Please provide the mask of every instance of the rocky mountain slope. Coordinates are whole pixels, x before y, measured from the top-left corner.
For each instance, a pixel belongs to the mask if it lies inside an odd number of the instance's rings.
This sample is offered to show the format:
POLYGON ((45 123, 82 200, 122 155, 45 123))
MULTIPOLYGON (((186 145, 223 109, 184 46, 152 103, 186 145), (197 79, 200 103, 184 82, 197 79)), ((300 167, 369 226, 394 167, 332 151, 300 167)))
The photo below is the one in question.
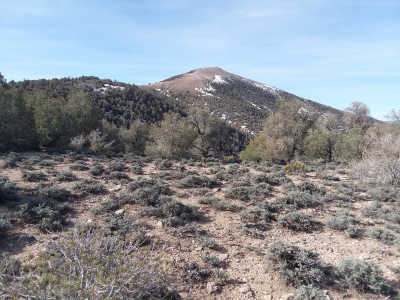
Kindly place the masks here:
POLYGON ((307 100, 277 88, 242 77, 225 71, 217 67, 210 67, 208 68, 201 68, 151 84, 143 86, 141 88, 161 94, 166 95, 178 101, 191 105, 207 108, 211 114, 218 116, 234 126, 248 132, 255 132, 260 130, 262 123, 268 115, 276 109, 278 100, 301 100, 315 108, 320 113, 330 111, 341 116, 341 111, 310 100, 307 100))

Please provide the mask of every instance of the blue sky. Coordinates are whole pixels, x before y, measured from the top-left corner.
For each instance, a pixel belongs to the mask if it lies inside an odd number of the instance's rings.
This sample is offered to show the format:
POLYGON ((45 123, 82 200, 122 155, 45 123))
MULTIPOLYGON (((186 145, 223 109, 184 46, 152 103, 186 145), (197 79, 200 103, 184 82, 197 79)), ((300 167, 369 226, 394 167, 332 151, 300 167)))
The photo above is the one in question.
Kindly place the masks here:
POLYGON ((158 81, 201 67, 217 66, 229 72, 286 90, 299 96, 341 109, 346 108, 353 101, 360 101, 368 105, 372 116, 382 120, 390 109, 400 109, 400 0, 284 0, 280 1, 260 0, 237 1, 233 0, 196 1, 192 0, 79 0, 13 0, 2 6, 0 13, 0 71, 8 81, 28 79, 71 77, 91 75, 140 85, 158 81))

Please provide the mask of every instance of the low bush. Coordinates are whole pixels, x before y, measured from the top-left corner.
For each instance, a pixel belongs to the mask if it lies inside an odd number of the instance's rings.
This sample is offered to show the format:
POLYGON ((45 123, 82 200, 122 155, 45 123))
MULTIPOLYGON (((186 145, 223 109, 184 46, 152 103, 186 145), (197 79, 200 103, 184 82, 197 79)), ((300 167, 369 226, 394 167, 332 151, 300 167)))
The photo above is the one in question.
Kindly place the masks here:
POLYGON ((124 172, 125 168, 125 164, 121 162, 115 161, 113 161, 109 163, 108 167, 108 171, 111 172, 124 172))
POLYGON ((31 298, 38 299, 92 299, 94 295, 98 299, 171 299, 169 300, 180 299, 179 295, 171 291, 170 284, 167 274, 162 270, 162 262, 153 247, 145 248, 130 235, 105 235, 98 229, 91 227, 90 230, 83 230, 75 229, 70 233, 51 243, 46 252, 38 257, 35 268, 16 266, 7 277, 2 269, 0 276, 6 280, 3 290, 6 296, 11 298, 16 293, 20 295, 27 295, 31 298))
POLYGON ((400 188, 396 187, 388 186, 384 186, 382 187, 377 187, 368 191, 371 196, 378 201, 385 202, 396 202, 400 201, 400 188))
POLYGON ((206 197, 199 199, 199 201, 200 204, 205 204, 209 205, 214 208, 221 211, 235 211, 239 208, 237 206, 233 205, 228 202, 212 197, 206 197))
POLYGON ((347 214, 340 214, 342 215, 334 216, 327 216, 325 220, 325 225, 334 230, 342 231, 346 231, 350 226, 352 224, 357 223, 357 219, 347 214))
POLYGON ((80 181, 73 186, 73 189, 83 194, 97 194, 102 193, 106 191, 106 189, 103 185, 103 184, 94 180, 89 179, 85 179, 85 180, 80 181))
POLYGON ((98 176, 104 173, 105 171, 104 167, 102 166, 104 165, 99 164, 95 164, 91 169, 90 167, 89 173, 94 176, 98 176))
POLYGON ((58 172, 55 174, 57 182, 58 181, 65 182, 71 182, 76 180, 77 179, 75 175, 71 172, 58 172))
POLYGON ((316 287, 312 285, 304 285, 302 286, 296 290, 293 300, 327 300, 328 298, 326 294, 323 291, 316 287))
POLYGON ((131 171, 132 173, 138 175, 142 175, 144 173, 143 168, 140 164, 134 164, 133 166, 132 164, 131 171))
POLYGON ((278 271, 283 281, 287 284, 297 287, 303 285, 308 285, 321 286, 326 282, 328 278, 326 274, 325 275, 326 265, 318 259, 318 254, 296 246, 294 245, 286 244, 279 241, 271 244, 267 251, 267 258, 273 262, 278 267, 278 271))
POLYGON ((218 257, 212 254, 206 254, 201 256, 202 259, 205 263, 214 267, 218 267, 219 266, 221 262, 218 257))
POLYGON ((111 179, 118 179, 116 180, 125 179, 129 179, 128 173, 127 175, 125 172, 116 171, 112 171, 112 173, 111 171, 108 177, 111 179))
POLYGON ((309 171, 308 170, 304 163, 299 161, 297 161, 286 165, 285 168, 284 168, 287 174, 305 174, 309 171))
POLYGON ((339 279, 352 288, 354 288, 362 292, 372 292, 376 293, 389 294, 392 292, 392 288, 390 286, 382 277, 382 272, 379 267, 379 266, 372 262, 366 261, 362 261, 350 259, 341 261, 336 269, 336 272, 339 279))
POLYGON ((5 168, 13 168, 17 166, 17 162, 21 161, 22 157, 17 153, 13 152, 10 152, 5 158, 2 167, 5 168))
POLYGON ((325 195, 326 193, 326 189, 323 187, 321 187, 312 182, 306 180, 296 185, 296 189, 302 192, 307 192, 313 195, 315 194, 320 195, 325 195))
POLYGON ((201 244, 206 247, 212 249, 217 249, 219 246, 217 242, 213 239, 205 236, 200 236, 198 239, 201 244))
POLYGON ((263 182, 267 183, 273 186, 281 185, 285 183, 292 182, 292 181, 290 178, 286 177, 284 171, 283 173, 279 172, 274 172, 276 173, 266 174, 262 174, 258 175, 255 177, 255 181, 258 183, 263 182))
POLYGON ((309 231, 313 229, 319 224, 316 220, 309 216, 305 214, 295 211, 291 211, 293 212, 289 212, 282 216, 278 219, 278 224, 289 229, 297 231, 309 231))
POLYGON ((240 214, 241 221, 247 225, 250 224, 266 224, 275 219, 274 213, 272 209, 269 206, 259 207, 260 206, 247 210, 242 211, 240 214))
POLYGON ((24 181, 31 182, 36 182, 43 181, 47 180, 47 179, 46 175, 42 172, 38 171, 39 172, 22 172, 22 178, 24 181))
POLYGON ((162 218, 166 225, 175 227, 182 226, 191 222, 199 219, 200 215, 197 210, 199 209, 194 206, 185 205, 182 203, 175 200, 168 196, 162 195, 152 201, 152 203, 147 202, 147 205, 139 211, 139 215, 144 215, 153 216, 157 217, 162 218))
POLYGON ((380 228, 371 228, 366 231, 366 235, 371 238, 379 240, 387 244, 391 244, 396 240, 396 236, 393 234, 388 230, 380 228))
POLYGON ((11 223, 5 219, 4 215, 0 215, 0 237, 5 235, 12 227, 11 223))
POLYGON ((383 219, 393 223, 399 223, 400 225, 400 216, 397 212, 397 211, 390 207, 385 207, 379 202, 374 202, 369 206, 365 207, 362 211, 362 215, 370 217, 372 218, 383 219))
POLYGON ((316 177, 323 180, 332 181, 340 181, 340 178, 336 176, 330 174, 319 172, 317 172, 316 175, 316 177))
POLYGON ((17 199, 17 188, 15 184, 14 183, 10 183, 6 177, 0 177, 0 204, 4 203, 7 201, 12 201, 17 199))
POLYGON ((273 205, 279 208, 284 209, 298 209, 302 208, 311 207, 315 205, 313 198, 310 194, 306 192, 292 191, 287 195, 283 197, 275 199, 273 205))
POLYGON ((64 220, 63 213, 68 210, 68 206, 64 203, 60 203, 52 200, 42 199, 31 199, 30 201, 24 204, 19 205, 18 209, 16 213, 23 221, 31 224, 35 224, 41 231, 54 230, 61 229, 64 220))
POLYGON ((71 192, 65 188, 58 186, 50 185, 39 189, 39 195, 42 197, 53 199, 59 201, 68 201, 68 200, 71 196, 71 192))
POLYGON ((73 164, 68 167, 72 170, 80 171, 84 171, 89 170, 89 167, 83 162, 77 162, 73 164))
POLYGON ((217 184, 216 181, 206 176, 202 175, 188 175, 180 180, 177 184, 178 187, 183 188, 208 187, 206 188, 208 188, 213 186, 217 184))
POLYGON ((157 159, 155 162, 155 164, 157 168, 157 169, 162 170, 170 169, 171 168, 173 164, 170 160, 166 159, 157 159))

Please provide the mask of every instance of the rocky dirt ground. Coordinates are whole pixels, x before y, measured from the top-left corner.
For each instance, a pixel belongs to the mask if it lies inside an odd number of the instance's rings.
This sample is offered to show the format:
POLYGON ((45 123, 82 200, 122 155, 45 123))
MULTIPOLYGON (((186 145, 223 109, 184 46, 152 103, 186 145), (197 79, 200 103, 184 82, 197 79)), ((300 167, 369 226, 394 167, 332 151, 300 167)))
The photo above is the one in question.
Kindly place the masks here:
MULTIPOLYGON (((102 223, 106 215, 121 218, 129 216, 146 224, 146 235, 159 242, 162 248, 161 255, 168 266, 167 271, 174 280, 182 299, 289 299, 297 288, 284 284, 273 264, 265 256, 270 244, 277 241, 293 244, 317 253, 322 261, 332 266, 337 266, 342 259, 347 258, 374 262, 380 266, 383 276, 395 290, 399 290, 400 244, 396 242, 400 237, 399 212, 397 194, 390 188, 362 186, 350 178, 347 167, 333 164, 320 164, 310 165, 305 173, 285 175, 284 166, 253 163, 226 163, 210 160, 206 162, 184 161, 151 161, 128 156, 109 159, 73 153, 65 154, 50 154, 37 152, 17 154, 16 165, 0 169, 0 176, 17 185, 19 201, 23 202, 36 193, 39 185, 52 184, 64 187, 72 192, 73 198, 68 202, 71 209, 64 217, 64 231, 78 224, 94 222, 102 223), (128 185, 141 179, 155 179, 163 180, 172 189, 172 197, 183 204, 197 206, 200 217, 196 223, 173 227, 161 217, 138 214, 142 206, 131 202, 105 207, 104 201, 122 203, 114 200, 129 196, 128 185), (292 191, 302 189, 312 195, 313 205, 297 209, 318 221, 312 229, 307 231, 292 230, 283 226, 277 221, 289 208, 284 208, 276 214, 275 220, 260 224, 247 223, 242 219, 243 211, 250 211, 262 202, 272 204, 292 191), (354 219, 353 227, 359 232, 354 238, 345 231, 335 230, 327 225, 327 216, 348 215, 354 219), (106 188, 100 193, 79 194, 72 186, 84 179, 92 179, 106 188), (255 184, 254 179, 263 175, 282 179, 261 195, 250 191, 255 184), (193 185, 189 187, 181 184, 184 171, 188 175, 206 176, 216 181, 209 186, 193 185), (367 232, 373 228, 381 228, 390 231, 395 240, 388 241, 371 237, 367 232), (246 179, 249 183, 249 197, 228 193, 234 188, 242 185, 246 179), (220 206, 207 204, 204 197, 213 197, 230 205, 229 210, 221 210, 220 206), (57 181, 55 176, 57 172, 72 172, 76 178, 69 182, 57 181), (213 271, 212 275, 196 278, 196 270, 187 266, 199 266, 213 271), (31 182, 24 180, 24 173, 41 172, 45 175, 31 182), (102 174, 93 176, 89 171, 95 165, 102 165, 106 171, 102 174), (112 165, 120 162, 122 175, 110 176, 112 165), (213 266, 203 258, 207 255, 214 258, 213 266), (75 165, 87 166, 80 168, 75 165)), ((62 231, 42 232, 33 224, 26 224, 14 214, 15 208, 1 204, 0 211, 14 226, 1 241, 0 252, 9 252, 22 261, 34 261, 36 255, 42 251, 51 240, 58 238, 62 231)), ((327 299, 395 299, 395 296, 385 296, 357 291, 337 282, 321 287, 326 291, 327 299)), ((0 167, 9 159, 4 155, 0 160, 0 167)))

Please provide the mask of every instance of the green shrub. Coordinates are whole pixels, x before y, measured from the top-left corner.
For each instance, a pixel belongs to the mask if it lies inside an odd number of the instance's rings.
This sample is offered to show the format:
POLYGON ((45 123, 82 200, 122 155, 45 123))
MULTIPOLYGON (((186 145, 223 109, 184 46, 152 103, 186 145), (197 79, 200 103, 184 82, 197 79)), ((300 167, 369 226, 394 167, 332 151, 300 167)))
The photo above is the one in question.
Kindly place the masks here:
POLYGON ((20 161, 21 161, 22 157, 17 153, 13 152, 10 152, 5 158, 2 167, 5 168, 13 168, 17 166, 17 162, 20 161))
POLYGON ((50 185, 39 189, 39 195, 43 197, 53 199, 59 201, 68 201, 71 195, 71 192, 65 188, 63 187, 50 185))
POLYGON ((196 282, 194 283, 201 282, 205 282, 212 275, 212 271, 205 267, 202 267, 198 265, 195 261, 187 261, 189 262, 185 263, 184 270, 182 277, 183 281, 186 282, 196 282))
POLYGON ((217 256, 210 254, 206 254, 201 256, 202 259, 205 263, 214 267, 218 267, 221 262, 217 256))
POLYGON ((304 285, 302 286, 296 290, 293 300, 326 300, 328 299, 326 294, 318 288, 312 285, 304 285))
POLYGON ((132 165, 131 170, 132 173, 138 175, 144 174, 143 173, 143 167, 139 164, 134 164, 136 165, 132 165))
POLYGON ((124 179, 129 179, 128 173, 127 175, 125 172, 116 171, 112 171, 111 173, 110 171, 109 178, 112 179, 119 179, 117 180, 124 179))
POLYGON ((239 208, 238 207, 229 203, 225 201, 223 201, 213 197, 206 197, 199 199, 199 201, 200 204, 205 204, 209 205, 214 208, 221 211, 235 211, 239 208))
POLYGON ((201 244, 206 247, 212 249, 217 249, 219 247, 217 242, 213 239, 208 237, 202 236, 201 235, 198 239, 201 244))
POLYGON ((19 205, 17 212, 17 215, 23 219, 27 223, 35 224, 41 231, 61 229, 64 219, 63 214, 69 207, 64 203, 59 203, 51 200, 39 199, 33 199, 28 202, 24 204, 19 205))
POLYGON ((251 187, 247 186, 242 186, 235 184, 225 191, 225 197, 232 199, 235 199, 243 201, 250 201, 251 187))
POLYGON ((11 201, 16 200, 17 196, 17 188, 15 184, 13 183, 8 182, 8 179, 5 177, 0 177, 0 204, 4 203, 7 201, 11 201))
POLYGON ((396 240, 396 236, 394 235, 388 230, 380 228, 371 228, 366 231, 366 235, 371 238, 376 239, 388 244, 392 244, 396 240))
POLYGON ((322 285, 327 281, 327 277, 325 273, 326 265, 318 259, 318 254, 315 253, 290 244, 285 244, 279 241, 271 244, 267 251, 267 258, 273 262, 278 267, 278 271, 283 281, 287 284, 294 285, 292 286, 311 285, 318 286, 322 285))
POLYGON ((0 215, 0 237, 5 235, 12 227, 11 223, 6 220, 4 216, 5 215, 0 215))
POLYGON ((290 178, 286 177, 284 171, 283 173, 279 172, 275 172, 277 173, 265 174, 260 174, 255 177, 255 181, 258 183, 263 182, 267 183, 273 186, 281 185, 285 183, 292 182, 292 181, 290 178))
POLYGON ((287 164, 285 167, 285 170, 287 174, 304 174, 308 172, 308 170, 304 163, 299 161, 295 161, 297 162, 287 164))
POLYGON ((332 229, 340 231, 345 231, 349 228, 350 224, 356 223, 357 221, 354 217, 344 214, 342 214, 338 216, 327 216, 325 220, 325 225, 332 229))
POLYGON ((75 163, 71 165, 70 164, 70 169, 73 170, 80 171, 84 171, 89 170, 89 167, 83 162, 77 162, 75 163))
POLYGON ((379 267, 379 266, 372 262, 349 259, 341 261, 336 270, 338 278, 342 280, 345 284, 362 292, 372 292, 376 293, 389 294, 392 290, 390 286, 382 277, 382 272, 379 267))
POLYGON ((321 187, 312 182, 306 180, 296 185, 296 189, 303 192, 307 192, 311 194, 324 195, 326 194, 326 189, 323 187, 321 187))
POLYGON ((310 194, 306 192, 293 191, 284 197, 278 198, 273 202, 273 205, 279 208, 299 209, 302 208, 311 207, 315 205, 313 198, 310 194))
POLYGON ((318 223, 316 220, 309 216, 299 212, 295 211, 291 211, 282 216, 278 219, 278 224, 289 229, 297 231, 309 231, 316 227, 318 223))
POLYGON ((215 185, 216 185, 216 181, 206 176, 202 175, 188 175, 180 180, 177 184, 178 187, 183 188, 205 187, 211 187, 215 185))
POLYGON ((110 162, 108 166, 108 170, 111 172, 123 172, 125 169, 125 164, 121 162, 115 161, 111 161, 113 162, 110 162))
POLYGON ((400 201, 400 188, 396 187, 388 186, 384 186, 382 187, 377 187, 373 189, 369 190, 369 194, 375 199, 378 201, 385 202, 396 202, 400 201))
POLYGON ((166 159, 157 159, 155 162, 155 164, 157 168, 157 169, 162 170, 170 169, 171 168, 173 164, 170 160, 166 159))
POLYGON ((58 181, 64 182, 68 182, 75 181, 77 179, 75 175, 71 172, 58 172, 55 174, 57 182, 58 181))
POLYGON ((336 176, 325 173, 319 172, 317 172, 316 175, 316 177, 323 180, 332 181, 340 181, 340 178, 336 176))
POLYGON ((46 175, 42 172, 38 171, 39 172, 23 172, 22 175, 22 179, 25 181, 30 182, 34 182, 43 181, 47 180, 47 179, 46 175))
MULTIPOLYGON (((35 299, 92 299, 94 294, 97 299, 111 299, 177 299, 181 298, 174 292, 170 292, 170 283, 167 275, 162 269, 163 264, 153 247, 145 248, 130 235, 105 235, 98 229, 91 226, 90 230, 81 230, 77 229, 56 241, 51 242, 47 251, 38 257, 35 268, 15 267, 6 278, 7 282, 3 287, 4 293, 11 298, 15 291, 35 299)), ((2 279, 5 272, 1 271, 2 279)))
POLYGON ((105 192, 106 190, 102 183, 96 181, 94 180, 86 179, 81 181, 80 181, 73 186, 73 189, 83 194, 97 194, 105 192))
POLYGON ((257 207, 247 210, 242 211, 240 214, 241 221, 246 224, 266 224, 275 219, 275 217, 272 208, 266 206, 264 207, 257 207))
POLYGON ((138 214, 152 216, 163 218, 166 225, 175 227, 178 226, 182 226, 186 224, 199 219, 200 215, 197 210, 198 208, 194 206, 189 206, 175 200, 168 196, 162 195, 157 198, 147 202, 145 207, 140 210, 138 214))
POLYGON ((94 165, 91 169, 90 167, 89 173, 94 176, 98 176, 104 173, 105 171, 104 166, 100 164, 98 164, 94 165))

